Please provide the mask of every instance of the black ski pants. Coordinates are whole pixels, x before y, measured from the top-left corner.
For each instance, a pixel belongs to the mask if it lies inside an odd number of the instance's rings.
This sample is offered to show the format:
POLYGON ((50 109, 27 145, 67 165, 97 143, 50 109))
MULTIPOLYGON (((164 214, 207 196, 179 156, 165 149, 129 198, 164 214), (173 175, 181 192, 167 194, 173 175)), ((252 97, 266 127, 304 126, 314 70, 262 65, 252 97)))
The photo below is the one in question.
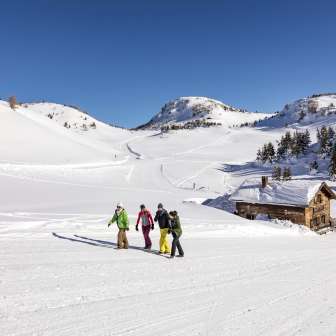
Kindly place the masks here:
POLYGON ((172 243, 171 252, 171 256, 175 256, 176 251, 176 247, 178 249, 179 255, 183 256, 184 254, 184 252, 180 243, 179 239, 181 235, 178 235, 174 232, 172 232, 173 239, 172 243))

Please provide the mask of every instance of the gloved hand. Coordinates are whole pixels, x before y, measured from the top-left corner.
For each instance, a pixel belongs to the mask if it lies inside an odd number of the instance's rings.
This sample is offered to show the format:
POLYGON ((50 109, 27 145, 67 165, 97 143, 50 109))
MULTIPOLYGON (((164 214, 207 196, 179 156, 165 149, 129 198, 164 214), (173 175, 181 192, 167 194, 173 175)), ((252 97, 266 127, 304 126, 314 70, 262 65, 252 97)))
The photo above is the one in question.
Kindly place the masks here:
POLYGON ((136 231, 139 231, 138 227, 138 223, 136 226, 136 231))
POLYGON ((154 224, 151 225, 151 230, 154 230, 154 224))

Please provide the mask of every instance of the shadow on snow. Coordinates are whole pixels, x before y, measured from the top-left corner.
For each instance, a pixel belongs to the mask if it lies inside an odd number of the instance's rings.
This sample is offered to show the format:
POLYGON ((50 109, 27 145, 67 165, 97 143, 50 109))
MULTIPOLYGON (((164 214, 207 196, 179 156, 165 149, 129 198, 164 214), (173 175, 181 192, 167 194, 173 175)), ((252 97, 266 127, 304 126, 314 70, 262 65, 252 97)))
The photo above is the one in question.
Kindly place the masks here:
MULTIPOLYGON (((108 248, 112 248, 117 249, 117 244, 109 241, 94 239, 82 236, 76 235, 74 235, 75 238, 63 236, 53 232, 52 235, 57 238, 60 239, 67 240, 72 242, 81 243, 93 246, 108 248)), ((128 249, 136 250, 164 257, 167 257, 163 254, 160 254, 159 251, 155 250, 146 250, 140 247, 129 245, 128 249)))

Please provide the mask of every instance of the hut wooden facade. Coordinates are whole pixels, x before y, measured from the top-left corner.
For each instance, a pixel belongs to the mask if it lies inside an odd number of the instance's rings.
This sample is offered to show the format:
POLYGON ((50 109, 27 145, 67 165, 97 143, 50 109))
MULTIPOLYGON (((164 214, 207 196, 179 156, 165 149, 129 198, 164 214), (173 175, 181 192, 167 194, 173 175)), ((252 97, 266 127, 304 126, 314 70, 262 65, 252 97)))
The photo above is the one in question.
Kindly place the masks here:
POLYGON ((315 231, 331 226, 330 205, 331 199, 335 199, 336 195, 326 183, 321 181, 298 180, 294 181, 280 182, 272 181, 270 184, 267 177, 262 177, 262 181, 250 180, 244 182, 230 198, 236 203, 236 212, 239 216, 250 219, 256 219, 258 215, 266 215, 270 218, 275 218, 289 220, 295 223, 304 225, 315 231))

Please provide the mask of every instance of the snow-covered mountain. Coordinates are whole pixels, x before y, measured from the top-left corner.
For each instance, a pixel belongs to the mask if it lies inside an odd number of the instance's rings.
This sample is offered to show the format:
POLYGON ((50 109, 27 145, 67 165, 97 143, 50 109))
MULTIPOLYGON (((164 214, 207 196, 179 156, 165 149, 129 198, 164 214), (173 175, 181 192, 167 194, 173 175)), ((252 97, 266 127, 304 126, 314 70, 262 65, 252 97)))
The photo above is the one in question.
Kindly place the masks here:
POLYGON ((216 100, 204 97, 182 97, 169 102, 162 107, 160 112, 157 114, 146 124, 139 126, 140 129, 157 129, 164 126, 175 125, 184 125, 188 124, 192 129, 192 126, 213 125, 221 125, 229 127, 234 126, 239 126, 243 124, 254 122, 272 116, 269 114, 248 112, 244 110, 233 107, 216 100))
POLYGON ((260 122, 259 125, 276 127, 289 126, 298 123, 301 125, 305 125, 319 123, 333 124, 336 123, 336 93, 332 94, 318 94, 297 100, 292 103, 286 104, 282 110, 271 118, 260 122))
POLYGON ((36 164, 72 164, 94 162, 109 162, 120 158, 120 145, 125 137, 129 137, 130 131, 112 127, 91 117, 75 108, 53 103, 41 103, 17 105, 16 109, 11 109, 8 103, 0 100, 0 144, 1 162, 36 164))
POLYGON ((40 114, 56 122, 60 125, 70 129, 84 131, 96 129, 97 125, 97 121, 85 112, 76 107, 53 103, 43 102, 38 103, 23 104, 22 107, 23 107, 40 114))

